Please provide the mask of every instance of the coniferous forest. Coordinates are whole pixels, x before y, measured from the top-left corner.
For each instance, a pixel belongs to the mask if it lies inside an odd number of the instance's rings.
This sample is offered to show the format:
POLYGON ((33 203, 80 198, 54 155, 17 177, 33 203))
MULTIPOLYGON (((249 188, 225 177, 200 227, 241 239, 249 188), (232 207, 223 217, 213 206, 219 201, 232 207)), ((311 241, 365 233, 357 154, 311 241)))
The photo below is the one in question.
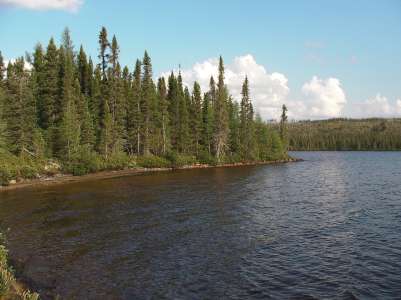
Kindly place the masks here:
POLYGON ((322 150, 340 151, 344 150, 361 151, 367 150, 376 151, 388 151, 401 150, 401 119, 386 119, 372 118, 370 119, 335 119, 311 121, 305 121, 291 122, 287 125, 288 133, 289 149, 305 151, 322 150))
POLYGON ((36 45, 33 52, 17 59, 6 66, 0 52, 0 184, 5 184, 15 178, 33 178, 45 173, 61 171, 78 175, 101 170, 118 169, 138 166, 147 167, 171 167, 197 163, 214 164, 276 160, 286 158, 287 139, 286 126, 286 109, 284 105, 282 118, 277 130, 273 129, 256 114, 252 106, 248 79, 244 78, 242 89, 242 99, 233 99, 224 81, 224 63, 220 56, 218 78, 211 77, 209 89, 203 92, 196 81, 192 87, 184 86, 181 74, 172 72, 169 77, 154 80, 151 59, 146 50, 142 59, 138 59, 131 68, 119 64, 119 45, 116 36, 111 37, 103 26, 98 36, 98 57, 88 57, 83 47, 75 48, 69 30, 63 32, 59 46, 52 37, 46 46, 36 45), (32 68, 26 68, 26 63, 30 64, 32 68))

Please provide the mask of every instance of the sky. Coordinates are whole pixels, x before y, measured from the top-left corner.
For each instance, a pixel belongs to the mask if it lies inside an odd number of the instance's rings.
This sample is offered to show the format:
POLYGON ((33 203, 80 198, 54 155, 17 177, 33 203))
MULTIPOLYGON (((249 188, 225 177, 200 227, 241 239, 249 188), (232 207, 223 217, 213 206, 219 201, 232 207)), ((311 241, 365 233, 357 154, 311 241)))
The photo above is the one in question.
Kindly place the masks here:
POLYGON ((131 1, 77 0, 0 0, 0 50, 8 61, 32 51, 35 44, 39 42, 46 46, 51 35, 58 41, 64 28, 68 27, 71 31, 76 48, 83 44, 86 51, 96 62, 98 33, 103 25, 107 28, 110 37, 115 33, 121 49, 120 62, 132 69, 136 59, 142 57, 146 48, 152 59, 155 77, 166 75, 180 66, 185 83, 191 87, 194 80, 199 81, 202 88, 206 91, 210 75, 216 76, 218 57, 223 56, 226 68, 226 83, 235 99, 239 101, 241 85, 245 77, 249 76, 252 100, 256 109, 264 119, 278 118, 281 104, 287 104, 291 119, 320 119, 338 117, 401 117, 401 0, 364 1, 360 0, 348 1, 342 0, 332 1, 310 0, 301 1, 231 0, 207 0, 197 1, 177 0, 131 1))

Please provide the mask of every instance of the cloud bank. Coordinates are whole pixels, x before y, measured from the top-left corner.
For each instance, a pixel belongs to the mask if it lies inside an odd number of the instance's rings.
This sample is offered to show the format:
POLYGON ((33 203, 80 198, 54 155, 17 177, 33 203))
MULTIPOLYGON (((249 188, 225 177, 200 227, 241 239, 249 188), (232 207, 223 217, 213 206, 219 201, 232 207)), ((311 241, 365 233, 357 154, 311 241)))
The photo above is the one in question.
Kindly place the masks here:
POLYGON ((35 10, 64 10, 72 12, 77 12, 84 0, 0 0, 0 6, 4 6, 17 7, 35 10))
MULTIPOLYGON (((289 108, 289 116, 294 119, 335 117, 339 115, 347 101, 339 80, 335 78, 321 79, 315 76, 308 82, 303 85, 302 90, 303 98, 299 100, 294 100, 289 97, 290 91, 288 84, 288 79, 284 74, 277 72, 270 72, 263 66, 257 63, 255 59, 252 55, 248 54, 247 55, 235 57, 233 61, 225 65, 225 75, 226 83, 234 99, 238 101, 241 99, 241 87, 245 77, 249 77, 251 97, 256 111, 265 119, 277 119, 280 114, 282 104, 286 104, 289 108)), ((202 62, 198 62, 191 69, 185 69, 181 71, 183 78, 184 84, 191 87, 195 80, 199 82, 203 91, 208 90, 210 76, 217 78, 218 70, 218 58, 211 58, 202 62)), ((161 75, 166 77, 170 74, 166 72, 161 75)))
MULTIPOLYGON (((282 104, 286 104, 289 109, 289 117, 296 120, 307 119, 318 119, 342 117, 356 117, 360 118, 371 117, 401 117, 401 99, 397 100, 395 104, 391 104, 388 99, 380 94, 359 103, 349 103, 342 85, 340 79, 334 77, 322 78, 315 76, 303 84, 301 90, 296 94, 301 95, 296 99, 290 94, 289 81, 286 75, 278 72, 270 72, 262 65, 258 64, 251 54, 235 57, 233 61, 225 64, 225 81, 232 95, 237 102, 241 100, 241 88, 245 75, 249 77, 251 98, 256 111, 266 120, 279 118, 282 104)), ((202 62, 195 63, 190 69, 181 70, 184 84, 191 88, 194 81, 198 81, 203 91, 208 91, 210 76, 217 78, 218 70, 218 58, 209 58, 202 62)), ((164 72, 160 75, 168 78, 169 72, 164 72)), ((178 69, 173 71, 177 73, 178 69)))

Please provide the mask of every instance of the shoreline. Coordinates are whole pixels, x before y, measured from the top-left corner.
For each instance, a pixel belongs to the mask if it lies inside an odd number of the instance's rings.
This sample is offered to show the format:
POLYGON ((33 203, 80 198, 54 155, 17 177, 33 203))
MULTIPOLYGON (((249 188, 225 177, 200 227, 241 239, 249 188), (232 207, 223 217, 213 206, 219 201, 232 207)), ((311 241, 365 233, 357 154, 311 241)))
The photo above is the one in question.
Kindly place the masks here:
POLYGON ((293 162, 299 162, 303 159, 293 158, 288 158, 288 159, 269 161, 241 162, 243 163, 232 163, 217 165, 197 164, 174 168, 173 167, 165 168, 143 168, 139 167, 120 170, 101 171, 80 176, 74 176, 70 174, 58 174, 54 176, 20 181, 21 182, 14 183, 7 186, 0 186, 0 193, 3 192, 26 188, 44 186, 51 186, 65 184, 69 183, 89 181, 137 175, 158 172, 169 172, 177 170, 207 169, 212 168, 228 168, 260 165, 281 164, 293 162))

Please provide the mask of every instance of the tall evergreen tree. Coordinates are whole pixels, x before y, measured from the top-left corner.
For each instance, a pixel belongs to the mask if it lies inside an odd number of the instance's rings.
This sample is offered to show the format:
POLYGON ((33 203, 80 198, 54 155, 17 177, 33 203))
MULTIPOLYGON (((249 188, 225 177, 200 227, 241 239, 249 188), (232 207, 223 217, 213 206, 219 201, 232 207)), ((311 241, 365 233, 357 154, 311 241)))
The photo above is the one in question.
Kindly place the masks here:
POLYGON ((178 151, 179 145, 180 120, 180 105, 181 91, 179 91, 178 82, 173 72, 172 71, 168 79, 168 91, 167 96, 168 106, 169 118, 170 136, 171 146, 174 151, 178 151))
POLYGON ((142 93, 141 92, 141 61, 137 60, 135 65, 135 69, 133 74, 132 91, 128 100, 127 109, 128 109, 127 116, 127 139, 129 152, 132 154, 139 154, 141 147, 140 148, 141 140, 140 136, 141 130, 141 108, 140 106, 142 93))
POLYGON ((40 123, 42 128, 47 129, 55 124, 56 116, 56 106, 57 100, 59 96, 59 79, 58 56, 58 52, 53 38, 51 38, 47 47, 47 48, 43 70, 43 74, 44 80, 40 88, 41 92, 40 93, 41 100, 39 103, 40 123))
POLYGON ((164 77, 160 77, 158 81, 158 99, 160 110, 160 118, 162 134, 162 154, 165 155, 169 147, 168 137, 169 133, 169 123, 168 106, 167 93, 167 89, 164 77))
POLYGON ((253 110, 249 94, 249 82, 247 77, 246 77, 242 86, 242 96, 240 110, 240 150, 242 158, 247 160, 251 160, 255 159, 256 152, 255 145, 254 121, 253 118, 253 110))
POLYGON ((106 77, 106 72, 108 64, 109 56, 110 56, 107 51, 110 44, 109 43, 107 36, 107 31, 105 27, 102 27, 102 28, 99 34, 99 56, 98 56, 101 62, 100 61, 100 66, 102 73, 102 78, 105 79, 106 77))
POLYGON ((214 106, 215 114, 214 139, 214 149, 216 158, 218 162, 221 162, 225 154, 229 132, 227 101, 228 103, 228 94, 227 89, 224 82, 224 66, 222 57, 220 55, 219 64, 219 74, 216 94, 216 98, 214 106))
POLYGON ((282 108, 282 112, 280 120, 280 136, 284 149, 287 149, 288 147, 288 141, 287 124, 288 120, 287 113, 288 109, 287 109, 286 105, 283 104, 282 108))
POLYGON ((192 98, 191 111, 190 122, 191 120, 191 130, 193 137, 193 150, 196 155, 199 155, 200 150, 200 146, 202 142, 202 102, 201 89, 199 83, 195 82, 193 88, 192 98))
POLYGON ((143 62, 143 70, 141 90, 142 91, 140 107, 142 116, 141 121, 141 130, 142 150, 142 154, 146 155, 150 154, 150 148, 151 112, 151 102, 153 101, 152 97, 154 97, 154 85, 152 79, 152 69, 151 60, 146 50, 145 52, 143 62))
POLYGON ((6 128, 6 133, 7 143, 11 151, 16 154, 20 154, 24 151, 29 152, 32 148, 34 131, 37 123, 36 116, 36 108, 35 99, 33 93, 33 83, 29 74, 24 68, 25 64, 24 58, 22 57, 17 59, 14 64, 9 63, 7 70, 6 91, 7 94, 4 105, 4 115, 7 127, 6 128))
POLYGON ((211 101, 210 93, 205 93, 204 98, 202 109, 202 144, 204 149, 209 155, 212 153, 213 137, 214 116, 214 112, 211 101))

